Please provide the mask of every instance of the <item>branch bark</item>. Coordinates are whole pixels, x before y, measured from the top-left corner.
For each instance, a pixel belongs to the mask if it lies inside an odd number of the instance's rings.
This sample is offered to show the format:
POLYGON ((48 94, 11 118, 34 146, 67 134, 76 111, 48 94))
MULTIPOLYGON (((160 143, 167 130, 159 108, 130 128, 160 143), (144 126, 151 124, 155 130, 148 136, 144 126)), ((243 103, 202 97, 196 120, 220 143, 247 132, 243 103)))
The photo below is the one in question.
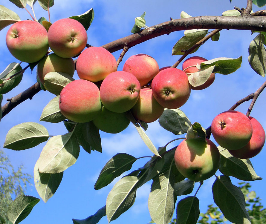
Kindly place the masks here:
MULTIPOLYGON (((193 17, 185 19, 174 19, 145 29, 138 33, 127 36, 109 43, 102 46, 112 53, 113 52, 123 49, 126 45, 129 48, 149 40, 163 35, 167 35, 173 32, 184 30, 197 29, 221 29, 232 30, 230 29, 243 30, 266 31, 266 16, 245 16, 235 17, 213 16, 200 16, 198 17, 193 17)), ((2 118, 7 114, 14 108, 25 100, 30 99, 41 90, 41 89, 38 83, 35 84, 23 92, 14 97, 7 103, 2 107, 2 118)))

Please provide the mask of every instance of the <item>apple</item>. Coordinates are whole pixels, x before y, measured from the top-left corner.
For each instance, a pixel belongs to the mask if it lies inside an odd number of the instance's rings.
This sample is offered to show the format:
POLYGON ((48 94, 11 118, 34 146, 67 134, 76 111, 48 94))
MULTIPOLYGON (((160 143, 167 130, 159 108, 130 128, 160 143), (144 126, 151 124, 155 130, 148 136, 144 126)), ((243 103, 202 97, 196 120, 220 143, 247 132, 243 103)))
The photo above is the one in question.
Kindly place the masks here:
POLYGON ((175 164, 179 172, 185 177, 189 179, 195 181, 202 181, 207 179, 214 175, 217 170, 219 166, 220 154, 215 144, 210 140, 206 138, 206 141, 194 139, 184 139, 178 146, 175 151, 174 160, 175 160, 175 164))
POLYGON ((49 47, 48 42, 48 35, 46 30, 39 22, 28 20, 24 20, 26 21, 21 21, 17 22, 11 26, 7 32, 6 39, 6 44, 11 54, 17 59, 24 62, 31 63, 39 61, 43 57, 44 57, 47 52, 49 47))
POLYGON ((159 66, 156 60, 152 57, 146 54, 138 54, 130 57, 126 60, 123 67, 123 71, 129 72, 136 76, 139 81, 141 86, 143 86, 145 85, 155 77, 159 71, 159 66))
POLYGON ((90 47, 86 49, 79 55, 79 56, 76 63, 76 68, 78 76, 82 79, 85 79, 94 82, 100 81, 104 79, 107 75, 117 70, 117 63, 115 58, 109 51, 102 47, 90 47))
POLYGON ((248 144, 241 148, 237 150, 229 150, 230 153, 235 157, 242 159, 248 159, 253 157, 257 155, 262 149, 264 145, 265 141, 265 132, 262 126, 255 118, 251 117, 249 117, 250 120, 252 125, 253 131, 252 136, 248 144))
POLYGON ((164 107, 163 107, 157 102, 152 93, 152 89, 148 88, 144 88, 140 90, 140 93, 139 98, 137 102, 133 107, 131 110, 132 113, 134 117, 138 120, 144 121, 144 122, 148 123, 156 121, 162 114, 164 110, 164 107))
POLYGON ((131 109, 136 103, 139 97, 140 88, 140 84, 136 77, 132 74, 124 71, 117 71, 109 74, 102 82, 100 89, 100 97, 103 105, 109 110, 118 113, 122 113, 127 111, 131 109))
POLYGON ((179 69, 175 68, 166 68, 162 70, 153 78, 151 85, 153 93, 153 95, 158 102, 165 108, 174 109, 178 108, 185 104, 188 99, 190 95, 191 90, 190 87, 186 73, 179 69))
POLYGON ((127 128, 130 122, 125 113, 119 113, 113 112, 107 109, 103 106, 101 112, 97 114, 97 115, 93 120, 93 122, 98 129, 107 133, 117 133, 121 132, 127 128))
MULTIPOLYGON (((203 62, 208 60, 202 57, 197 56, 193 56, 184 61, 182 65, 182 69, 188 76, 191 74, 199 71, 200 65, 203 62)), ((191 84, 191 89, 196 90, 200 90, 204 89, 208 87, 214 82, 215 78, 215 73, 212 73, 208 79, 205 83, 199 86, 195 87, 194 88, 191 84)))
POLYGON ((101 110, 101 105, 99 88, 97 87, 95 83, 85 80, 79 79, 81 80, 75 80, 66 85, 62 90, 60 94, 59 107, 62 114, 67 118, 75 122, 80 123, 88 122, 93 120, 101 110))
POLYGON ((251 122, 249 118, 244 114, 240 112, 231 110, 221 113, 214 118, 211 125, 211 131, 213 135, 214 138, 219 145, 229 150, 236 150, 241 148, 245 146, 250 141, 252 134, 253 131, 251 122))
POLYGON ((53 23, 50 27, 48 31, 48 42, 51 49, 54 53, 61 57, 65 58, 69 58, 73 57, 77 55, 86 47, 87 39, 87 33, 84 27, 81 23, 74 19, 69 18, 65 18, 57 21, 53 23))
POLYGON ((71 76, 73 76, 75 69, 75 64, 72 58, 64 58, 60 57, 54 53, 52 53, 41 59, 37 66, 37 74, 41 83, 44 84, 44 77, 47 73, 52 72, 60 72, 68 74, 71 76))

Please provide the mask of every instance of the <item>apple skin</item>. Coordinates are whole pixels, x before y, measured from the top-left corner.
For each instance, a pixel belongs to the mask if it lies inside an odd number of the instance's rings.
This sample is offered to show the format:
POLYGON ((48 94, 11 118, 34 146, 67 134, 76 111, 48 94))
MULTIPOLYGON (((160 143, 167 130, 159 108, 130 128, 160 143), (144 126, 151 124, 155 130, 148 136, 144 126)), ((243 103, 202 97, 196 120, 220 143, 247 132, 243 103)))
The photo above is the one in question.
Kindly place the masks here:
POLYGON ((113 134, 122 132, 124 130, 127 128, 130 122, 125 113, 116 113, 111 111, 107 109, 103 106, 101 110, 93 120, 94 125, 100 130, 105 132, 108 133, 113 133, 113 134))
POLYGON ((81 23, 74 19, 66 18, 58 20, 51 25, 48 31, 48 42, 51 49, 54 53, 61 57, 65 58, 69 58, 73 57, 77 55, 86 47, 87 39, 87 33, 84 27, 81 23))
POLYGON ((179 69, 175 68, 166 68, 162 70, 153 78, 151 85, 154 97, 164 108, 175 109, 180 107, 186 103, 190 95, 191 90, 190 87, 186 73, 179 69))
POLYGON ((86 49, 85 49, 79 56, 77 60, 76 67, 77 73, 80 78, 95 82, 103 80, 107 75, 113 72, 117 71, 117 63, 115 58, 109 51, 102 47, 90 47, 86 49))
POLYGON ((94 83, 89 81, 80 79, 81 80, 75 80, 66 85, 62 90, 60 94, 59 107, 62 114, 67 118, 75 122, 79 123, 83 123, 88 122, 93 120, 101 110, 100 94, 99 89, 94 83))
POLYGON ((176 149, 174 157, 176 166, 179 172, 185 177, 191 180, 196 181, 202 181, 207 179, 214 175, 217 170, 219 166, 220 156, 218 149, 214 143, 210 140, 206 138, 206 142, 202 140, 192 139, 184 139, 179 145, 176 149))
POLYGON ((38 64, 37 67, 37 74, 41 83, 44 84, 44 77, 47 73, 52 72, 61 72, 71 75, 69 76, 73 76, 74 74, 75 68, 75 64, 72 58, 63 58, 53 53, 52 53, 43 58, 38 64))
POLYGON ((131 109, 136 103, 139 97, 140 88, 140 84, 136 77, 130 73, 123 71, 115 71, 117 72, 110 73, 103 81, 100 87, 100 97, 103 105, 109 110, 118 113, 122 113, 127 111, 131 109))
POLYGON ((214 138, 219 145, 229 150, 236 150, 241 148, 245 146, 250 140, 253 132, 252 125, 248 117, 244 114, 240 112, 231 110, 232 111, 228 111, 221 113, 214 118, 211 125, 211 131, 213 135, 214 138))
POLYGON ((141 86, 143 86, 145 85, 155 77, 159 71, 159 66, 156 60, 152 57, 146 54, 138 54, 130 57, 126 60, 123 67, 123 71, 129 72, 136 76, 139 81, 141 86))
POLYGON ((163 107, 157 102, 152 93, 152 89, 148 88, 144 88, 140 90, 140 93, 139 98, 137 102, 133 107, 131 110, 132 113, 134 117, 138 120, 144 121, 144 122, 148 123, 156 121, 162 114, 164 110, 164 107, 163 107))
POLYGON ((47 52, 49 47, 48 42, 48 35, 46 30, 39 22, 28 20, 24 20, 26 21, 21 21, 17 22, 11 26, 7 32, 6 39, 6 44, 11 54, 17 59, 24 62, 31 63, 39 61, 43 57, 44 57, 47 52))
POLYGON ((241 148, 237 150, 229 150, 230 153, 235 157, 242 159, 248 159, 253 157, 260 153, 264 145, 265 141, 265 132, 262 126, 255 118, 251 117, 249 117, 250 120, 252 125, 253 131, 252 136, 248 144, 241 148))

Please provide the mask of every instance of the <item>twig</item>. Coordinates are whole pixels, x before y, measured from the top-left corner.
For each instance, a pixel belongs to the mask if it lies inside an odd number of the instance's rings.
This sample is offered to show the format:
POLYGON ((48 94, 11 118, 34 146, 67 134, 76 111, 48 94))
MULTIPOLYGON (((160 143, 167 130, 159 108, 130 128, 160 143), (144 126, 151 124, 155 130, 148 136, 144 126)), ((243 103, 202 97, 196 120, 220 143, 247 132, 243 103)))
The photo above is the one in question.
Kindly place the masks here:
POLYGON ((117 63, 117 67, 119 65, 125 55, 129 49, 129 47, 125 45, 122 52, 121 53, 119 57, 117 63))

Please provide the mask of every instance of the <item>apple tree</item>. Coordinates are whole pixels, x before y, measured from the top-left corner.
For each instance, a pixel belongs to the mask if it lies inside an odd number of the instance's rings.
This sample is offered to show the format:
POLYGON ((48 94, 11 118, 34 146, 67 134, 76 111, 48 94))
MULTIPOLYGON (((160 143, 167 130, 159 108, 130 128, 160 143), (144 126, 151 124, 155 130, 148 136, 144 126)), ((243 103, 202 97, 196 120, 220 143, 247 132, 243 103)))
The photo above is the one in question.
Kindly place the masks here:
POLYGON ((242 66, 242 56, 235 58, 221 57, 208 60, 200 56, 190 56, 202 46, 213 40, 219 43, 222 30, 248 30, 256 36, 247 47, 249 52, 248 62, 254 73, 264 77, 266 55, 265 46, 266 10, 252 11, 253 5, 260 7, 266 5, 266 0, 248 0, 245 8, 236 8, 225 11, 222 16, 204 16, 194 17, 181 10, 180 19, 173 19, 150 27, 146 26, 145 13, 135 18, 135 23, 128 36, 113 41, 102 46, 91 46, 88 40, 87 32, 94 18, 94 9, 88 9, 81 14, 51 22, 50 9, 57 2, 53 0, 10 0, 16 7, 25 9, 29 15, 29 20, 21 20, 16 12, 0 4, 0 29, 10 26, 6 34, 6 45, 16 62, 10 63, 0 75, 0 97, 20 85, 25 70, 37 70, 36 83, 20 94, 11 98, 7 103, 2 103, 1 119, 5 119, 10 111, 26 100, 32 98, 41 91, 48 91, 55 96, 44 108, 40 108, 40 120, 20 123, 11 128, 5 136, 4 148, 17 151, 26 150, 42 143, 45 144, 34 168, 34 178, 35 186, 40 198, 29 196, 20 196, 12 202, 7 213, 8 223, 18 223, 27 217, 41 199, 46 202, 58 191, 65 171, 76 163, 82 149, 89 153, 102 152, 101 132, 118 134, 132 124, 152 154, 138 169, 132 169, 133 164, 146 156, 139 158, 124 152, 117 153, 103 167, 94 186, 95 191, 101 189, 112 183, 116 178, 120 178, 114 185, 107 197, 106 202, 95 214, 89 214, 87 219, 73 219, 73 224, 86 223, 96 223, 105 216, 109 222, 117 219, 135 203, 137 189, 151 181, 148 205, 151 218, 156 224, 170 223, 176 211, 176 223, 197 223, 200 214, 198 193, 206 180, 214 176, 216 179, 211 188, 214 201, 227 220, 236 223, 251 223, 250 215, 245 206, 245 198, 241 190, 231 182, 231 177, 246 181, 260 180, 253 167, 250 158, 258 155, 264 146, 265 134, 263 127, 256 119, 250 115, 258 98, 266 86, 266 81, 252 93, 239 100, 216 116, 206 129, 198 122, 192 123, 180 108, 188 103, 192 91, 201 91, 211 86, 215 79, 216 74, 227 75, 234 73, 242 66), (184 35, 173 45, 172 55, 180 56, 176 63, 160 68, 155 58, 141 52, 128 58, 121 70, 117 68, 129 50, 139 44, 180 30, 184 35), (162 147, 156 147, 146 133, 150 123, 159 121, 161 128, 177 136, 162 147), (65 124, 66 133, 50 136, 44 122, 65 124), (47 18, 38 18, 33 10, 37 3, 47 12, 47 18), (251 100, 245 114, 236 110, 239 106, 251 100), (196 182, 200 183, 196 193, 192 194, 196 182), (119 58, 115 58, 113 52, 121 51, 119 58), (72 78, 77 71, 78 79, 72 78), (173 147, 168 146, 173 143, 177 144, 173 147), (177 196, 184 196, 181 201, 177 196), (183 69, 177 69, 180 64, 183 69), (215 140, 210 140, 211 135, 215 140))

